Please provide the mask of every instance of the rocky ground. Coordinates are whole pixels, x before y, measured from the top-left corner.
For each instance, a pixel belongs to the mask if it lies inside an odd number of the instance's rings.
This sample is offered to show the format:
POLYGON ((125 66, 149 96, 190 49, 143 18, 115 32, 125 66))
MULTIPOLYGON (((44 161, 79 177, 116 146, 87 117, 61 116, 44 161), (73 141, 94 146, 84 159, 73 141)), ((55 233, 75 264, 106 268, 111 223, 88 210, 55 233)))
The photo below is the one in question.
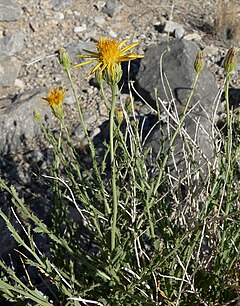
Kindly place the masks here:
MULTIPOLYGON (((64 47, 69 51, 73 64, 77 63, 76 54, 82 53, 83 48, 94 50, 95 44, 100 36, 115 38, 120 40, 128 39, 129 43, 137 40, 140 44, 133 50, 140 54, 144 54, 149 45, 156 44, 175 38, 196 42, 206 53, 206 64, 220 87, 223 82, 224 76, 222 62, 228 48, 234 45, 238 45, 240 40, 239 21, 238 15, 240 8, 239 1, 206 1, 202 2, 191 0, 176 1, 160 0, 156 1, 144 0, 101 1, 73 0, 0 0, 0 125, 1 129, 0 138, 2 145, 0 152, 5 155, 1 162, 1 172, 7 173, 12 171, 9 180, 18 181, 20 185, 28 182, 29 171, 33 159, 42 169, 49 167, 44 162, 43 149, 39 150, 39 135, 28 121, 34 108, 40 108, 44 113, 49 115, 49 110, 42 106, 40 96, 46 96, 50 87, 63 86, 67 89, 65 104, 65 116, 75 143, 80 146, 84 145, 84 134, 80 126, 74 101, 68 81, 59 64, 55 53, 59 48, 64 47), (19 138, 21 134, 28 135, 24 141, 19 138), (18 140, 13 136, 9 136, 15 128, 14 135, 18 135, 18 140), (17 170, 13 171, 12 162, 17 166, 17 170), (16 127, 17 120, 21 122, 20 126, 16 127), (13 104, 14 100, 22 103, 13 104), (8 166, 8 159, 12 160, 8 166)), ((100 131, 99 126, 107 120, 108 116, 103 100, 94 80, 86 80, 91 67, 85 66, 72 71, 87 126, 92 136, 96 136, 100 131)), ((239 71, 237 68, 231 84, 237 88, 239 81, 239 71)), ((140 112, 147 113, 149 109, 140 108, 140 112)), ((48 151, 45 143, 44 150, 48 151)))
MULTIPOLYGON (((9 105, 16 100, 16 94, 22 94, 20 101, 28 101, 33 98, 31 105, 41 105, 40 95, 46 95, 50 87, 64 86, 67 91, 65 105, 66 119, 73 137, 77 141, 83 140, 84 135, 78 120, 76 109, 68 82, 57 60, 56 51, 63 46, 69 51, 73 64, 77 63, 76 54, 82 53, 82 48, 93 49, 100 36, 116 38, 120 40, 127 38, 130 44, 133 40, 139 42, 136 52, 143 54, 149 45, 156 44, 175 38, 194 41, 205 51, 207 65, 220 87, 224 78, 222 62, 228 48, 234 45, 238 45, 240 40, 239 21, 238 15, 240 8, 238 1, 204 1, 200 5, 199 1, 189 0, 178 1, 156 0, 89 1, 85 0, 34 0, 28 1, 0 0, 0 5, 3 9, 0 13, 0 98, 0 121, 9 105)), ((88 65, 72 71, 75 80, 84 115, 88 128, 94 137, 100 132, 99 127, 107 118, 107 112, 95 81, 86 78, 91 68, 88 65)), ((34 151, 38 146, 38 142, 35 136, 34 141, 29 139, 26 146, 10 146, 15 142, 11 140, 7 151, 2 148, 2 154, 8 152, 9 157, 28 168, 30 162, 25 158, 27 149, 34 151)), ((239 82, 239 74, 237 69, 233 78, 232 85, 237 86, 239 82)), ((5 119, 0 126, 7 126, 9 131, 13 128, 5 119)), ((5 117, 14 117, 9 111, 5 117)), ((29 130, 27 120, 24 128, 29 130)), ((7 133, 1 131, 2 135, 7 133)), ((39 161, 43 157, 39 156, 39 161)))
MULTIPOLYGON (((76 109, 68 81, 59 64, 55 53, 59 48, 64 47, 69 51, 73 64, 78 63, 75 55, 81 53, 83 48, 94 50, 95 44, 100 36, 116 38, 120 40, 128 39, 129 43, 137 40, 139 44, 134 51, 140 54, 145 54, 148 46, 176 38, 188 41, 194 41, 206 54, 206 65, 211 72, 219 87, 223 84, 224 74, 222 65, 227 49, 234 45, 239 46, 240 39, 239 20, 238 16, 240 9, 239 1, 220 1, 210 0, 206 1, 184 0, 180 1, 162 0, 124 0, 116 1, 60 0, 0 0, 0 155, 0 175, 8 183, 12 183, 24 197, 32 197, 32 192, 36 194, 41 193, 44 186, 44 192, 48 192, 47 182, 36 174, 48 172, 50 163, 52 159, 52 151, 45 142, 39 142, 40 134, 32 125, 32 111, 38 107, 51 118, 50 110, 42 106, 40 97, 46 95, 50 87, 64 86, 67 91, 65 106, 65 113, 72 137, 78 146, 84 145, 84 134, 79 123, 76 109), (19 141, 11 138, 6 141, 12 130, 16 130, 15 135, 24 134, 30 136, 20 145, 19 141), (19 121, 21 125, 18 131, 15 123, 19 121)), ((109 118, 98 88, 93 80, 88 81, 87 76, 91 67, 85 66, 72 72, 75 81, 85 120, 92 137, 97 135, 100 131, 100 126, 109 118)), ((2 248, 0 254, 7 254, 15 245, 10 243, 9 234, 6 230, 5 222, 0 223, 2 248)), ((7 210, 9 199, 6 194, 0 193, 0 205, 7 210)), ((238 66, 232 80, 232 86, 238 88, 240 79, 238 66)), ((141 107, 138 114, 146 114, 152 112, 139 102, 141 107)), ((36 197, 37 211, 43 219, 45 211, 39 205, 36 197)))
MULTIPOLYGON (((224 76, 222 62, 228 48, 239 43, 238 20, 237 16, 240 5, 231 1, 227 4, 216 5, 216 1, 204 1, 200 6, 199 1, 130 0, 112 1, 62 0, 18 0, 0 0, 0 160, 0 176, 9 184, 13 184, 17 190, 27 201, 31 198, 31 203, 37 213, 44 219, 48 200, 43 196, 39 202, 37 195, 44 192, 44 196, 51 193, 47 181, 37 174, 49 173, 53 153, 47 142, 41 141, 40 131, 35 128, 32 113, 36 107, 51 119, 50 109, 42 105, 41 96, 46 96, 50 87, 64 86, 67 91, 64 109, 66 120, 69 126, 72 137, 77 147, 84 145, 84 134, 80 125, 75 104, 68 81, 59 64, 56 55, 56 51, 63 46, 69 51, 73 64, 78 63, 75 55, 81 53, 83 48, 94 50, 95 44, 100 36, 116 38, 120 40, 128 39, 129 43, 137 40, 139 44, 134 51, 140 54, 146 54, 148 46, 177 38, 184 41, 194 41, 206 54, 206 66, 211 72, 219 87, 223 84, 224 76), (21 135, 27 138, 22 139, 21 135)), ((102 126, 108 119, 108 115, 98 88, 93 80, 87 81, 87 75, 92 67, 84 66, 72 72, 83 111, 85 121, 92 137, 97 136, 102 126)), ((4 222, 0 221, 1 235, 1 247, 0 255, 8 254, 16 245, 10 238, 4 222)), ((5 193, 0 192, 0 204, 4 211, 8 213, 10 209, 9 204, 10 199, 5 193)), ((152 112, 139 101, 140 107, 137 114, 144 115, 152 112)), ((238 87, 239 81, 239 66, 233 77, 232 86, 238 87)), ((149 125, 151 128, 151 117, 149 117, 149 125)), ((156 142, 152 136, 153 147, 156 142)))
MULTIPOLYGON (((156 44, 175 38, 196 42, 200 48, 206 52, 206 65, 221 87, 224 77, 222 62, 228 48, 234 45, 238 46, 240 40, 239 21, 238 15, 240 8, 238 1, 205 1, 201 4, 197 1, 140 0, 104 1, 44 0, 18 1, 0 0, 0 72, 0 116, 1 136, 7 135, 10 130, 14 129, 14 119, 11 123, 10 118, 14 118, 13 112, 17 107, 8 108, 15 100, 24 102, 21 114, 25 110, 31 113, 34 108, 42 106, 40 97, 46 95, 50 87, 63 86, 67 89, 65 104, 66 119, 73 137, 79 143, 85 137, 78 120, 76 108, 71 92, 69 84, 57 60, 56 53, 59 48, 64 47, 69 51, 73 64, 77 63, 76 54, 82 53, 83 48, 94 50, 95 44, 100 36, 116 38, 120 40, 128 39, 129 43, 137 40, 140 44, 134 50, 140 54, 144 54, 149 45, 156 44), (20 98, 16 98, 16 94, 22 94, 20 98)), ((92 67, 86 66, 72 71, 87 126, 93 136, 97 135, 100 131, 99 127, 108 117, 103 101, 95 82, 86 78, 92 67)), ((22 147, 12 139, 2 142, 1 154, 7 154, 16 164, 24 165, 28 171, 32 159, 42 160, 41 151, 33 158, 27 159, 28 151, 33 151, 39 147, 38 139, 29 137, 22 147)), ((35 133, 34 129, 30 127, 25 116, 22 125, 26 131, 35 133)), ((237 69, 232 81, 233 86, 237 87, 239 80, 239 70, 237 69)), ((5 156, 3 164, 7 161, 5 156)))

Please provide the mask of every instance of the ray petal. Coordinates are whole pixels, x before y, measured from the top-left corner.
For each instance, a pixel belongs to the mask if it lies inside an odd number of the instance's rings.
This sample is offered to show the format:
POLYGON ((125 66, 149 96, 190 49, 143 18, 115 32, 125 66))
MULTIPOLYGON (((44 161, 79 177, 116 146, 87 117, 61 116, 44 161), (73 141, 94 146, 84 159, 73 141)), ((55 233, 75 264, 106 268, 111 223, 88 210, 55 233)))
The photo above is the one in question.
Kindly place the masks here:
POLYGON ((105 63, 100 70, 101 73, 108 65, 109 64, 105 63))
POLYGON ((74 65, 73 68, 75 68, 83 66, 93 62, 96 62, 96 59, 92 60, 94 59, 86 61, 85 62, 74 65))
POLYGON ((101 63, 99 63, 91 70, 90 75, 92 75, 95 71, 96 73, 96 69, 97 71, 101 65, 101 63))
POLYGON ((139 42, 135 42, 135 43, 129 45, 122 49, 121 52, 124 53, 130 49, 134 47, 139 44, 139 42))
POLYGON ((79 54, 81 55, 76 55, 77 58, 97 58, 97 54, 96 56, 94 55, 85 55, 79 54))
POLYGON ((96 52, 85 49, 81 49, 84 51, 90 54, 97 55, 99 54, 96 52))
POLYGON ((118 49, 120 49, 127 41, 128 40, 124 40, 118 44, 118 49))

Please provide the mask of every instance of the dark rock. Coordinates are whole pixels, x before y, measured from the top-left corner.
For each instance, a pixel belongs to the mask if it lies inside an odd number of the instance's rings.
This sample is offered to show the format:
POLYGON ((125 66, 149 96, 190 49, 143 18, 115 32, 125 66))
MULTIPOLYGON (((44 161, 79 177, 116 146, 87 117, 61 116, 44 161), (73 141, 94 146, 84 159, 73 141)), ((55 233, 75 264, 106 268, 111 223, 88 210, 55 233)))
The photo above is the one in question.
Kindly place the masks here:
MULTIPOLYGON (((141 95, 155 108, 154 88, 157 88, 160 99, 164 101, 171 101, 172 94, 178 105, 185 105, 190 93, 195 76, 194 63, 197 53, 200 50, 194 42, 181 40, 173 40, 169 42, 164 42, 158 46, 159 45, 153 45, 148 48, 141 62, 140 72, 136 77, 137 87, 141 95), (162 55, 162 70, 170 84, 170 88, 169 88, 165 79, 166 94, 160 76, 160 59, 162 55)), ((218 91, 218 88, 211 73, 205 67, 199 76, 198 82, 193 96, 191 101, 191 105, 195 105, 200 99, 200 104, 210 115, 212 109, 214 100, 218 91)), ((196 110, 200 110, 198 106, 196 110)))
POLYGON ((0 88, 3 87, 9 87, 14 86, 16 78, 17 78, 19 71, 20 68, 20 64, 16 57, 2 56, 0 56, 0 88))
POLYGON ((18 5, 16 1, 12 0, 0 0, 0 21, 15 21, 20 19, 21 18, 21 14, 22 12, 19 5, 18 5))
MULTIPOLYGON (((156 109, 156 104, 153 91, 154 87, 158 89, 158 95, 162 101, 166 101, 167 106, 174 99, 178 115, 180 116, 188 99, 195 76, 194 63, 198 49, 197 45, 193 42, 180 40, 174 40, 170 42, 165 42, 158 46, 155 45, 148 48, 144 58, 141 63, 140 72, 136 77, 140 94, 156 109), (160 57, 164 52, 162 65, 163 73, 166 77, 170 85, 170 89, 165 81, 165 91, 160 78, 160 57)), ((213 154, 211 135, 211 131, 212 125, 209 119, 212 115, 213 103, 218 91, 218 88, 210 72, 205 67, 199 76, 195 92, 191 100, 190 107, 196 105, 187 117, 183 126, 188 136, 183 134, 184 142, 181 135, 177 136, 174 143, 174 151, 172 157, 169 158, 168 165, 174 174, 174 165, 181 165, 175 168, 180 169, 180 175, 185 175, 186 171, 186 165, 183 151, 186 141, 189 144, 188 161, 192 164, 196 163, 201 166, 210 161, 213 154), (194 152, 195 156, 193 160, 191 154, 194 152)), ((152 147, 152 162, 155 163, 158 153, 162 149, 162 155, 167 153, 170 138, 169 131, 172 135, 178 125, 170 120, 168 127, 166 122, 161 123, 161 129, 155 128, 152 132, 146 143, 146 147, 152 147)), ((203 167, 202 173, 207 169, 203 167)), ((160 105, 161 110, 165 109, 160 105)))
POLYGON ((0 38, 0 56, 10 56, 14 55, 18 52, 21 51, 24 45, 24 42, 25 34, 21 32, 17 32, 17 33, 7 35, 0 38))
MULTIPOLYGON (((211 123, 204 113, 197 113, 191 112, 185 119, 183 127, 175 139, 166 165, 169 169, 171 174, 175 179, 182 178, 187 175, 187 169, 191 171, 191 175, 204 179, 208 173, 208 166, 213 156, 213 141, 211 137, 211 123)), ((157 162, 161 162, 168 152, 170 138, 173 136, 169 136, 169 126, 165 123, 161 123, 161 128, 157 127, 153 129, 149 136, 146 140, 145 149, 151 149, 151 154, 149 154, 148 163, 150 167, 158 169, 157 162)), ((178 125, 171 122, 170 133, 173 134, 178 125)))
POLYGON ((52 118, 51 109, 47 107, 41 102, 40 97, 46 95, 45 90, 33 90, 17 96, 14 100, 6 99, 0 100, 0 131, 1 129, 0 140, 1 145, 0 148, 0 154, 6 154, 10 152, 12 153, 16 151, 20 146, 26 144, 26 140, 27 141, 42 134, 40 128, 34 119, 33 112, 35 110, 39 111, 42 115, 43 122, 49 125, 52 124, 52 118))

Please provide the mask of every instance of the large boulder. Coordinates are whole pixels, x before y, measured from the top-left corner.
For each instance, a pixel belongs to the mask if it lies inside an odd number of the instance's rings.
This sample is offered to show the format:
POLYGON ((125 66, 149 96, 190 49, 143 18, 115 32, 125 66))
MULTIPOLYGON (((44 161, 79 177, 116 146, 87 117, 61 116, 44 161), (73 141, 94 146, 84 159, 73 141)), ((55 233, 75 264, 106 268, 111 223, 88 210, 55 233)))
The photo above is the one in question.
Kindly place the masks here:
MULTIPOLYGON (((136 81, 139 92, 151 105, 155 107, 155 103, 154 88, 157 88, 160 99, 164 101, 170 101, 174 98, 178 106, 185 105, 191 90, 195 75, 194 64, 195 59, 198 52, 199 48, 194 42, 176 39, 169 42, 164 42, 159 45, 152 45, 147 49, 144 57, 141 62, 141 66, 140 71, 136 77, 136 81), (161 68, 164 76, 164 85, 162 82, 160 74, 161 68), (167 81, 170 83, 168 87, 167 81)), ((195 108, 195 111, 203 107, 211 115, 212 106, 218 90, 217 86, 212 75, 206 66, 200 74, 194 95, 191 100, 191 105, 195 105, 200 100, 199 107, 195 108)))
MULTIPOLYGON (((172 116, 166 113, 167 108, 173 116, 176 109, 175 118, 181 118, 184 108, 190 94, 193 83, 195 77, 194 62, 199 49, 196 44, 190 41, 178 40, 174 40, 169 42, 165 42, 159 45, 150 46, 147 50, 144 58, 141 63, 140 72, 136 78, 138 90, 145 100, 156 109, 156 100, 154 96, 154 88, 158 88, 158 96, 162 102, 159 105, 163 116, 160 124, 153 129, 146 141, 145 148, 151 148, 151 154, 149 158, 151 165, 156 165, 156 159, 167 154, 169 147, 169 142, 176 129, 179 125, 179 119, 174 120, 172 116), (164 81, 164 85, 162 82, 160 72, 161 68, 164 81)), ((201 174, 205 177, 208 166, 213 156, 212 117, 214 101, 218 92, 218 88, 210 72, 205 67, 199 76, 198 82, 191 100, 190 107, 195 106, 188 114, 181 130, 175 140, 167 164, 173 176, 180 177, 185 177, 188 168, 199 169, 201 174)))

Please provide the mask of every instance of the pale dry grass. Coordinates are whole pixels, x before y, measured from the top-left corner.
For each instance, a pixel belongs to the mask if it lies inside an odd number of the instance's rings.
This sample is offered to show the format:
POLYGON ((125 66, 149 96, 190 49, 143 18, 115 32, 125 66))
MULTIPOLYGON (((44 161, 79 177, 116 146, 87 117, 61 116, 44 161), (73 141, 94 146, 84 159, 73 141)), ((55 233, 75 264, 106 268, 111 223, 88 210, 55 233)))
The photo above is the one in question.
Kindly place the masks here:
POLYGON ((239 18, 240 12, 240 5, 239 1, 233 0, 235 1, 230 1, 228 2, 223 0, 219 0, 216 5, 215 12, 214 29, 214 33, 218 39, 219 39, 229 46, 234 45, 239 45, 240 37, 240 22, 239 18))

